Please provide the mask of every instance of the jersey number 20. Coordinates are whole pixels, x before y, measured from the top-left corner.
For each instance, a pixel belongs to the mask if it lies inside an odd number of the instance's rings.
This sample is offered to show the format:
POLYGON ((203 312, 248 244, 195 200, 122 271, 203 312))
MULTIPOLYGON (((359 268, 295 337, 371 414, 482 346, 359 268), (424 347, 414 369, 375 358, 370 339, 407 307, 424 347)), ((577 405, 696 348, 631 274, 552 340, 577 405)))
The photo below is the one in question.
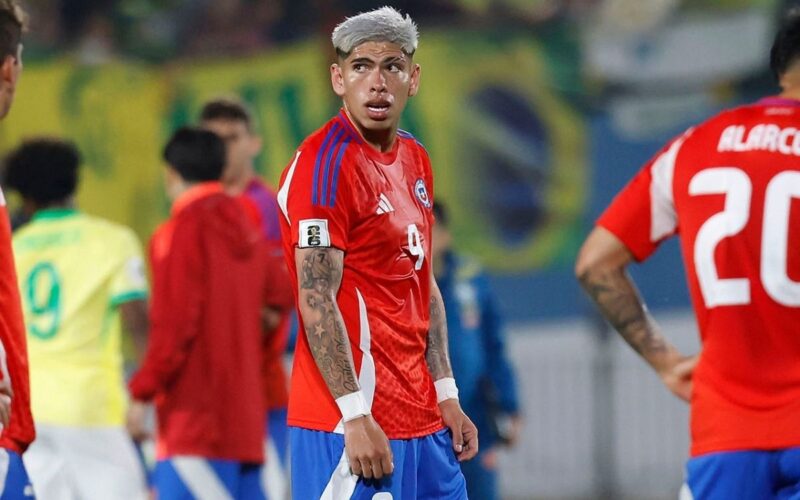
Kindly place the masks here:
MULTIPOLYGON (((700 171, 690 180, 689 191, 690 195, 725 194, 725 203, 723 211, 715 214, 702 225, 696 236, 694 248, 694 263, 703 298, 707 307, 749 304, 751 300, 750 283, 747 278, 719 278, 714 259, 715 249, 722 239, 736 235, 744 229, 750 217, 752 182, 743 170, 733 167, 719 167, 700 171)), ((800 307, 800 282, 793 281, 788 275, 787 267, 789 234, 789 217, 792 199, 800 197, 800 172, 784 171, 774 176, 767 185, 764 204, 761 245, 760 277, 765 290, 772 299, 786 307, 800 307)))

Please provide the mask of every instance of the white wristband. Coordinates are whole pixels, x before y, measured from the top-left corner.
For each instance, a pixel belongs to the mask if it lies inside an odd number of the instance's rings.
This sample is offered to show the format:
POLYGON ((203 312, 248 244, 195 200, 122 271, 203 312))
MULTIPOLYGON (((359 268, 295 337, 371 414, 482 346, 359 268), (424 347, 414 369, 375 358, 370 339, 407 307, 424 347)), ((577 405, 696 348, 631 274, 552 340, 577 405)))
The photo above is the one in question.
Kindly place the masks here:
POLYGON ((371 412, 363 392, 361 390, 339 397, 335 401, 341 411, 343 423, 363 416, 370 415, 371 412))
POLYGON ((449 377, 436 380, 434 383, 437 395, 437 403, 440 403, 448 399, 458 399, 458 390, 454 378, 449 377))

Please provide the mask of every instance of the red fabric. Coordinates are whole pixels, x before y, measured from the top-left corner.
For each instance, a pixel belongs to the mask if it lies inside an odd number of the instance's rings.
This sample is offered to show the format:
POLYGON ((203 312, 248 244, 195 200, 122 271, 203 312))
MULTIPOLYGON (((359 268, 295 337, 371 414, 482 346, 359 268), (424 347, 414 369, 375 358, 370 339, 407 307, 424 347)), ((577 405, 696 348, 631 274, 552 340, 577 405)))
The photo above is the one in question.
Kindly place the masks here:
MULTIPOLYGON (((429 321, 430 282, 430 253, 433 189, 431 166, 425 149, 406 133, 399 136, 392 152, 381 154, 365 144, 343 112, 303 142, 294 163, 283 173, 278 198, 289 217, 281 219, 285 255, 296 292, 295 247, 316 231, 333 246, 344 251, 344 272, 337 300, 344 320, 360 383, 369 400, 373 391, 372 413, 390 439, 413 438, 429 434, 443 427, 432 380, 425 359, 429 321), (413 250, 409 233, 415 225, 417 234, 413 250), (374 361, 374 375, 370 371, 368 351, 374 361), (319 227, 308 228, 311 220, 320 220, 319 227)), ((332 432, 342 418, 311 354, 306 335, 301 333, 298 338, 292 375, 288 415, 289 425, 332 432)))
POLYGON ((652 234, 656 219, 668 220, 673 211, 693 303, 703 344, 700 360, 695 372, 691 407, 692 455, 739 449, 772 449, 800 446, 800 333, 800 304, 786 303, 800 300, 800 259, 796 251, 800 242, 800 178, 797 173, 800 156, 800 134, 796 133, 800 112, 797 101, 771 99, 720 114, 685 134, 674 158, 672 178, 665 192, 664 176, 658 177, 660 155, 646 166, 610 206, 598 222, 622 240, 640 261, 650 255, 662 239, 652 234), (784 274, 787 285, 777 293, 765 285, 765 280, 784 274), (784 259, 764 258, 764 249, 771 251, 780 247, 788 254, 784 259), (660 189, 673 198, 668 204, 653 203, 660 189), (717 290, 712 282, 735 287, 734 292, 717 290), (778 233, 789 234, 784 244, 768 235, 778 233), (774 205, 771 213, 764 213, 769 200, 786 203, 774 205), (767 195, 768 186, 778 194, 767 195), (714 193, 697 191, 703 186, 714 193))
POLYGON ((9 426, 0 434, 0 447, 20 453, 24 452, 35 437, 35 430, 30 408, 30 396, 26 337, 12 248, 10 223, 2 191, 0 191, 0 342, 5 353, 5 361, 0 355, 0 380, 9 375, 14 394, 11 406, 11 414, 9 426))
POLYGON ((131 395, 138 400, 155 400, 158 425, 158 449, 160 457, 187 454, 219 459, 259 462, 263 461, 263 405, 260 387, 260 312, 263 304, 286 303, 286 294, 266 286, 272 263, 264 258, 265 243, 239 200, 223 194, 219 183, 203 183, 188 191, 174 204, 172 217, 153 235, 149 251, 153 277, 150 333, 148 347, 142 366, 130 382, 131 395))

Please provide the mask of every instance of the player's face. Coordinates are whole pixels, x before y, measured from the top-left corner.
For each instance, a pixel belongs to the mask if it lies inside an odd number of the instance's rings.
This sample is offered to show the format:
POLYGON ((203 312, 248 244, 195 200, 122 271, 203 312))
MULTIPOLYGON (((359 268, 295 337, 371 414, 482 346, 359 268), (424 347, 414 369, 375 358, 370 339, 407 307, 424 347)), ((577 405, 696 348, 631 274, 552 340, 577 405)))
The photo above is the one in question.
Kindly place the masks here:
POLYGON ((8 113, 12 105, 17 84, 22 71, 23 64, 22 61, 22 44, 18 45, 17 53, 15 57, 7 56, 0 67, 0 119, 4 118, 8 113))
POLYGON ((222 179, 223 184, 231 184, 247 175, 253 169, 253 161, 262 147, 260 139, 252 133, 244 122, 235 120, 210 120, 202 123, 203 127, 217 134, 226 143, 227 157, 226 164, 222 179))
POLYGON ((419 86, 420 67, 396 44, 388 42, 366 42, 354 48, 348 58, 331 66, 331 75, 334 91, 342 98, 347 112, 365 136, 372 132, 395 131, 408 98, 416 94, 419 86))

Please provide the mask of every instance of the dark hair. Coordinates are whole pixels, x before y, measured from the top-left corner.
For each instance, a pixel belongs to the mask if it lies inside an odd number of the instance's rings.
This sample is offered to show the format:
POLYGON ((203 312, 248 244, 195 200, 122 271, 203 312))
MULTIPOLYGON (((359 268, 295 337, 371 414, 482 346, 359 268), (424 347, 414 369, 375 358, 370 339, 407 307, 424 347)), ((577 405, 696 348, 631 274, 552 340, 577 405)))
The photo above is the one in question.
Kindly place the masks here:
POLYGON ((187 182, 197 182, 219 180, 222 174, 226 160, 226 151, 224 142, 215 133, 195 127, 182 127, 175 132, 165 147, 163 155, 166 162, 187 182))
POLYGON ((432 210, 437 224, 440 224, 444 226, 448 226, 448 212, 446 207, 443 203, 439 201, 434 201, 432 210))
POLYGON ((203 107, 200 116, 201 121, 223 120, 244 122, 248 130, 252 130, 253 123, 253 119, 251 114, 247 107, 239 100, 232 98, 218 98, 207 102, 203 107))
POLYGON ((4 59, 9 56, 16 57, 21 38, 22 33, 26 27, 27 17, 25 13, 15 0, 0 0, 0 57, 4 59))
POLYGON ((775 37, 770 53, 770 67, 775 77, 779 80, 789 67, 800 55, 800 8, 792 8, 787 12, 775 37))
POLYGON ((23 198, 32 200, 41 206, 66 200, 75 192, 78 180, 78 169, 81 160, 79 152, 73 143, 55 138, 35 138, 27 141, 6 156, 5 160, 4 179, 5 185, 10 189, 18 192, 23 198))

